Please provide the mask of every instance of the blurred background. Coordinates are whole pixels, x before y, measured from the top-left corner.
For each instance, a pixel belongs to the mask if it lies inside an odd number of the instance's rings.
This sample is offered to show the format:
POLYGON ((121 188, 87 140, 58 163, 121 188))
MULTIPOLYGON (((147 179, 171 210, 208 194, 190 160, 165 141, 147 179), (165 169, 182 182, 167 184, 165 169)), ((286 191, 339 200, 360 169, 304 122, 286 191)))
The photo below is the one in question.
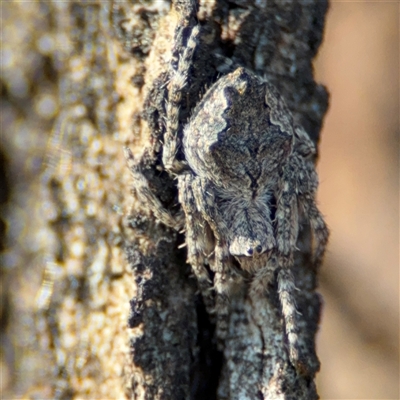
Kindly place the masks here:
POLYGON ((318 341, 318 352, 323 366, 318 377, 319 395, 324 399, 399 399, 399 157, 399 26, 400 10, 398 2, 362 1, 332 1, 328 14, 324 40, 315 64, 316 81, 326 85, 330 93, 330 106, 325 119, 321 138, 318 168, 320 180, 319 204, 331 230, 330 243, 320 279, 320 284, 325 303, 318 341))
MULTIPOLYGON (((316 80, 326 85, 330 93, 330 105, 321 136, 318 170, 320 178, 319 203, 332 232, 327 257, 320 276, 320 289, 325 302, 318 340, 318 352, 322 365, 318 378, 319 393, 322 399, 399 399, 399 134, 399 31, 400 3, 385 1, 331 1, 325 32, 325 38, 315 63, 316 80)), ((40 31, 48 22, 45 14, 38 14, 34 4, 20 4, 21 9, 1 6, 3 17, 16 22, 1 33, 11 40, 5 40, 2 52, 2 78, 9 83, 8 92, 16 102, 2 102, 2 137, 5 154, 14 154, 7 162, 18 180, 19 192, 32 191, 34 177, 40 173, 47 139, 54 117, 57 113, 56 89, 53 85, 48 63, 41 65, 42 56, 51 46, 46 38, 32 45, 29 32, 40 31), (34 93, 35 107, 30 106, 30 95, 23 76, 17 74, 23 70, 32 81, 30 74, 42 74, 34 77, 41 82, 39 93, 34 93), (8 140, 5 131, 20 119, 24 121, 17 126, 20 137, 8 140), (12 61, 21 63, 17 69, 9 62, 15 46, 19 49, 12 61), (36 154, 28 159, 26 149, 36 154)), ((32 213, 31 198, 20 197, 11 201, 12 242, 18 243, 22 230, 21 221, 33 218, 36 224, 44 223, 32 213)), ((37 241, 41 238, 22 243, 18 258, 7 259, 8 266, 19 265, 18 273, 26 280, 22 260, 37 252, 37 241)), ((24 304, 31 304, 41 284, 42 275, 38 269, 26 286, 32 289, 19 294, 21 311, 24 304)), ((11 371, 7 375, 5 359, 13 357, 5 354, 0 364, 1 374, 0 391, 10 384, 11 371)), ((0 294, 2 301, 0 311, 1 326, 6 326, 6 318, 16 318, 6 314, 7 305, 4 301, 5 286, 1 285, 0 294)), ((0 190, 0 203, 5 203, 9 195, 0 190)), ((32 340, 29 330, 24 329, 23 340, 32 340)), ((0 171, 0 185, 4 187, 4 172, 0 171)), ((6 228, 0 223, 0 234, 6 228)), ((11 347, 3 343, 5 349, 11 347)))

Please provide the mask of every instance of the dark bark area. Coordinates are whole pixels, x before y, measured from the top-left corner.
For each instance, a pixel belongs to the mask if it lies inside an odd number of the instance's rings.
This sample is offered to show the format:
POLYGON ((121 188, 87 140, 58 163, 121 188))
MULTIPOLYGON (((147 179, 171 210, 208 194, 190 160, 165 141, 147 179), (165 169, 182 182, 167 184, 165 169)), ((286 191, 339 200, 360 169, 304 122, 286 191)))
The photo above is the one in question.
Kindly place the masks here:
MULTIPOLYGON (((315 351, 315 336, 322 302, 315 292, 317 272, 310 267, 310 237, 307 225, 301 232, 296 257, 295 279, 300 291, 296 302, 302 315, 300 322, 302 351, 308 360, 309 374, 298 375, 288 360, 276 290, 267 298, 252 302, 245 290, 231 302, 228 337, 222 353, 216 350, 212 323, 204 308, 183 249, 178 248, 185 238, 163 226, 131 195, 132 182, 121 149, 128 144, 137 156, 146 149, 147 174, 155 192, 172 213, 177 211, 175 182, 156 168, 160 165, 159 140, 163 134, 163 98, 177 17, 167 1, 82 2, 7 3, 2 5, 6 56, 2 79, 2 159, 7 178, 2 217, 6 222, 2 299, 3 364, 8 382, 5 393, 33 398, 238 399, 274 398, 317 399, 314 376, 320 366, 315 351)), ((179 117, 184 121, 201 95, 219 76, 241 65, 271 80, 284 96, 295 118, 317 143, 327 103, 327 91, 314 82, 311 63, 321 42, 327 3, 323 1, 291 1, 217 0, 200 2, 197 16, 202 32, 186 108, 179 117)))

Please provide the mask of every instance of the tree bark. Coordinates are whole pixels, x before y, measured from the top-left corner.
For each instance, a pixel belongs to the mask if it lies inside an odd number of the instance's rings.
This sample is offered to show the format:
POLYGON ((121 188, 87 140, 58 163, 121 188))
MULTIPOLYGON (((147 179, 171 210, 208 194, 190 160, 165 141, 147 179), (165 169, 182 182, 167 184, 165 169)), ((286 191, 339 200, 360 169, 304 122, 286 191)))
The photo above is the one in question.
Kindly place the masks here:
MULTIPOLYGON (((173 212, 177 211, 175 182, 154 167, 159 163, 159 139, 165 129, 158 113, 164 106, 165 85, 178 15, 168 1, 128 1, 8 3, 2 5, 6 59, 2 81, 3 142, 1 146, 7 178, 3 214, 8 228, 5 241, 2 322, 4 366, 9 381, 4 393, 32 398, 237 399, 318 399, 314 379, 320 365, 315 351, 315 335, 318 328, 321 302, 316 290, 317 272, 311 267, 309 226, 302 226, 295 265, 302 352, 307 356, 309 373, 299 376, 288 360, 277 292, 253 302, 244 291, 231 300, 228 336, 221 351, 216 348, 213 323, 205 309, 186 258, 183 235, 162 226, 131 193, 133 184, 123 156, 123 146, 129 145, 137 158, 142 154, 157 195, 173 212)), ((222 74, 239 65, 271 80, 283 95, 295 118, 317 143, 327 103, 327 91, 313 81, 312 62, 322 38, 327 2, 319 0, 298 1, 200 0, 197 16, 202 31, 197 57, 196 82, 190 87, 186 115, 206 89, 222 74)))

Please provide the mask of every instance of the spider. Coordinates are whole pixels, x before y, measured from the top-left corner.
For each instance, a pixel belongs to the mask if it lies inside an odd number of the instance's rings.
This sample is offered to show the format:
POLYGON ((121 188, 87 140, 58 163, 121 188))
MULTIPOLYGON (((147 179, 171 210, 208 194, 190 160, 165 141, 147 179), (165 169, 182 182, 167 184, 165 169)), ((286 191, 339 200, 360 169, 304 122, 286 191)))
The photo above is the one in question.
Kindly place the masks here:
POLYGON ((292 271, 301 217, 308 220, 313 234, 314 244, 313 260, 316 267, 321 263, 328 238, 328 229, 316 205, 315 197, 318 180, 312 159, 315 153, 315 146, 305 131, 294 123, 292 115, 276 88, 270 83, 241 67, 217 80, 206 92, 194 109, 187 123, 182 127, 179 120, 179 108, 184 97, 194 53, 198 44, 200 30, 198 25, 190 26, 188 38, 184 46, 182 26, 187 25, 187 19, 178 25, 175 47, 178 51, 178 62, 171 63, 166 108, 166 123, 162 159, 165 170, 178 179, 179 199, 185 218, 174 218, 154 195, 129 149, 125 149, 129 166, 135 179, 137 192, 163 223, 179 230, 185 220, 187 255, 206 303, 212 308, 211 301, 207 300, 212 286, 218 297, 226 299, 237 281, 246 276, 250 282, 250 293, 264 296, 275 275, 286 333, 291 363, 300 371, 304 366, 298 348, 298 329, 296 323, 295 284, 292 271), (177 158, 179 150, 184 156, 183 160, 177 158), (208 268, 213 272, 213 283, 208 268))

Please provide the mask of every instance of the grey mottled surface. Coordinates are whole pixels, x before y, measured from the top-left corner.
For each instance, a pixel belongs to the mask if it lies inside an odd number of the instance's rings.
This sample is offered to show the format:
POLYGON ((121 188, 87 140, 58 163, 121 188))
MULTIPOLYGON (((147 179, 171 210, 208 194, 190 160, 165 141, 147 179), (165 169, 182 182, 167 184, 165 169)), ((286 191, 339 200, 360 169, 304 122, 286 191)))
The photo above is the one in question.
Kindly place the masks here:
MULTIPOLYGON (((233 305, 229 324, 233 334, 227 341, 223 356, 217 352, 211 339, 213 328, 196 293, 196 284, 185 261, 185 251, 177 249, 183 238, 162 226, 135 201, 132 218, 126 218, 131 201, 131 181, 121 148, 128 144, 136 157, 147 146, 145 175, 151 178, 152 188, 172 214, 176 213, 177 194, 174 182, 165 174, 156 172, 161 161, 158 142, 164 128, 159 118, 164 98, 160 91, 165 83, 177 17, 166 1, 124 1, 94 4, 48 2, 27 4, 12 2, 3 5, 4 41, 9 57, 4 65, 2 107, 4 116, 2 150, 5 154, 9 196, 3 207, 7 228, 4 276, 8 283, 2 294, 6 305, 3 322, 8 386, 5 393, 26 398, 133 398, 142 399, 222 398, 282 398, 311 399, 317 397, 312 378, 298 378, 285 357, 268 356, 264 349, 284 349, 278 302, 274 296, 256 305, 239 296, 233 305)), ((223 0, 202 2, 197 15, 203 30, 195 70, 196 84, 190 86, 187 109, 182 109, 179 118, 184 121, 207 87, 236 65, 241 65, 272 81, 284 97, 297 122, 302 124, 316 143, 327 104, 327 92, 313 81, 311 61, 320 44, 327 5, 322 1, 267 2, 223 0)), ((297 300, 302 316, 300 327, 304 348, 317 370, 314 342, 320 311, 320 299, 315 292, 316 272, 310 267, 310 238, 305 225, 298 244, 300 250, 296 255, 295 279, 302 294, 297 300)))

